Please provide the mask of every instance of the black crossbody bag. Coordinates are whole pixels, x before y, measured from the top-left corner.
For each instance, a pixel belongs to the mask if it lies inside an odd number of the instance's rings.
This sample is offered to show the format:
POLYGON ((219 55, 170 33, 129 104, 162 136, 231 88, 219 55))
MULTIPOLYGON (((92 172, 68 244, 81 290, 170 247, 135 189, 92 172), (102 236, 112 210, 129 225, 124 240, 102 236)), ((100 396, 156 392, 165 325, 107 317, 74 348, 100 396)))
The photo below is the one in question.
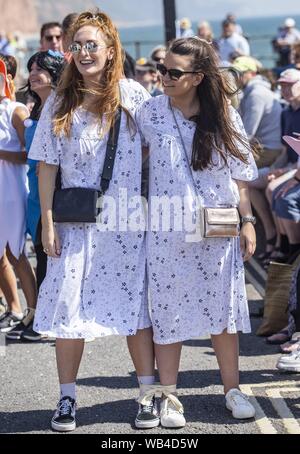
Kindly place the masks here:
POLYGON ((105 194, 109 188, 113 173, 120 130, 122 111, 121 106, 117 112, 114 123, 110 130, 102 176, 101 180, 100 191, 92 189, 78 188, 61 189, 61 168, 59 170, 56 182, 56 189, 54 193, 53 204, 53 220, 57 223, 96 223, 102 210, 100 200, 105 194))

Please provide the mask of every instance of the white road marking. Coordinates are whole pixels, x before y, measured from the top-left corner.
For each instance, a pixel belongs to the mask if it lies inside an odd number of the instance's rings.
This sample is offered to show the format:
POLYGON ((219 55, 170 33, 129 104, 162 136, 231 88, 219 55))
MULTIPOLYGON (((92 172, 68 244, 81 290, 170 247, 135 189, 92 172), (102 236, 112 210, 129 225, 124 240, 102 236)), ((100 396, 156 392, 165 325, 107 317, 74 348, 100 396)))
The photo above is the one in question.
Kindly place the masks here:
POLYGON ((299 392, 300 396, 300 385, 295 387, 295 382, 291 381, 284 381, 280 382, 276 382, 242 385, 241 390, 250 397, 250 401, 254 406, 256 410, 256 422, 262 434, 277 434, 278 432, 271 421, 267 416, 258 402, 257 397, 260 395, 254 394, 253 390, 259 388, 264 389, 278 415, 279 415, 284 426, 288 434, 300 434, 300 426, 287 405, 282 395, 283 392, 299 392))

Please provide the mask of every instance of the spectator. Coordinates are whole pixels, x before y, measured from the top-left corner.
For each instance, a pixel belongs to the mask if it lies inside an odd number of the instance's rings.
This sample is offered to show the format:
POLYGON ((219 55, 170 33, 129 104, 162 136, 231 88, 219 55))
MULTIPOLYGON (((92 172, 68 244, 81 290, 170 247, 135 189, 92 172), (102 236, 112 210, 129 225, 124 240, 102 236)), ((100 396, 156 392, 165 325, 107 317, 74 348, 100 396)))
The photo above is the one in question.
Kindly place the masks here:
POLYGON ((7 37, 6 33, 2 30, 0 32, 0 53, 7 55, 14 56, 15 52, 15 50, 7 37))
POLYGON ((155 63, 163 63, 166 55, 166 47, 164 46, 157 46, 157 47, 153 49, 150 56, 150 60, 151 60, 155 63))
POLYGON ((157 86, 159 80, 156 68, 152 62, 143 58, 142 58, 137 61, 136 70, 136 80, 153 96, 158 96, 162 94, 162 92, 157 86))
POLYGON ((300 43, 300 31, 295 28, 296 24, 295 20, 292 18, 287 18, 284 23, 282 28, 281 28, 277 37, 273 42, 273 46, 275 51, 279 53, 279 57, 278 66, 286 66, 290 63, 290 59, 291 49, 294 44, 300 43))
POLYGON ((190 19, 186 17, 184 18, 182 18, 179 22, 179 30, 178 37, 185 38, 191 37, 195 36, 194 30, 192 28, 192 24, 190 19))
POLYGON ((24 121, 28 116, 28 112, 24 104, 13 102, 10 88, 9 77, 12 78, 16 71, 16 60, 10 74, 10 67, 0 58, 0 101, 1 105, 0 126, 0 252, 0 284, 4 291, 10 288, 11 296, 11 301, 7 301, 9 306, 7 311, 1 319, 0 324, 0 331, 6 333, 10 331, 23 320, 24 316, 18 298, 16 280, 11 271, 10 262, 18 276, 27 301, 29 315, 34 314, 37 299, 35 278, 33 270, 25 254, 26 212, 27 192, 26 169, 26 154, 24 150, 24 121))
POLYGON ((134 58, 126 51, 123 48, 124 58, 124 73, 126 78, 135 80, 136 78, 136 62, 134 58))
MULTIPOLYGON (((26 150, 28 153, 35 133, 41 111, 47 99, 57 84, 65 63, 63 56, 56 52, 50 51, 44 52, 39 52, 33 55, 30 59, 27 66, 29 77, 27 88, 30 95, 35 102, 30 118, 25 123, 26 128, 25 133, 25 142, 26 150)), ((38 186, 38 177, 37 177, 39 166, 37 161, 28 160, 29 172, 28 170, 29 192, 27 210, 27 231, 31 236, 35 249, 37 261, 36 271, 38 292, 46 274, 47 264, 47 257, 43 250, 41 239, 41 226, 40 217, 41 217, 38 186)), ((18 326, 7 335, 7 339, 20 339, 26 341, 37 341, 41 339, 41 335, 33 330, 34 317, 27 317, 18 326)))
POLYGON ((66 57, 70 57, 69 47, 72 42, 70 34, 71 34, 71 29, 73 25, 76 21, 79 15, 76 13, 71 13, 65 17, 62 23, 62 46, 66 57))
POLYGON ((241 56, 250 56, 250 48, 247 40, 243 37, 236 33, 235 28, 235 24, 229 20, 225 20, 222 24, 223 30, 222 37, 218 42, 219 52, 220 58, 223 63, 230 62, 231 58, 231 54, 237 53, 241 56))
POLYGON ((241 25, 236 22, 236 16, 232 13, 228 13, 226 17, 226 21, 227 20, 235 24, 235 32, 240 35, 243 36, 244 34, 243 30, 241 26, 241 25))
POLYGON ((204 39, 210 43, 212 43, 215 49, 218 51, 218 44, 214 37, 213 31, 209 22, 205 21, 201 21, 203 22, 199 22, 198 27, 198 37, 202 39, 204 39))
MULTIPOLYGON (((299 131, 300 117, 300 71, 294 69, 290 69, 283 72, 280 77, 279 82, 281 86, 282 95, 284 100, 290 104, 282 113, 282 136, 292 136, 294 132, 299 131)), ((266 194, 270 204, 274 209, 274 195, 283 184, 288 184, 294 177, 297 171, 297 165, 298 157, 293 148, 286 145, 280 168, 274 170, 270 173, 269 178, 270 182, 266 190, 266 194)), ((293 251, 290 244, 291 238, 288 234, 285 224, 279 219, 275 217, 278 232, 280 233, 280 244, 279 251, 275 251, 271 256, 271 259, 281 257, 283 261, 288 260, 293 251)))
POLYGON ((282 154, 281 133, 281 118, 282 108, 280 103, 271 89, 271 84, 267 80, 257 73, 257 65, 256 61, 250 57, 240 57, 234 61, 233 67, 242 74, 243 92, 243 96, 240 106, 240 111, 244 126, 250 142, 258 141, 262 149, 259 157, 256 162, 259 170, 259 179, 254 182, 249 183, 251 202, 260 218, 263 224, 267 244, 265 253, 258 257, 262 260, 267 260, 275 248, 277 240, 277 233, 273 217, 269 203, 265 195, 265 191, 268 181, 266 177, 272 167, 276 166, 276 162, 282 154))
POLYGON ((41 38, 40 42, 41 46, 41 51, 46 51, 50 50, 58 52, 63 53, 62 36, 62 29, 61 25, 57 22, 50 22, 52 23, 47 23, 42 26, 40 34, 41 38))

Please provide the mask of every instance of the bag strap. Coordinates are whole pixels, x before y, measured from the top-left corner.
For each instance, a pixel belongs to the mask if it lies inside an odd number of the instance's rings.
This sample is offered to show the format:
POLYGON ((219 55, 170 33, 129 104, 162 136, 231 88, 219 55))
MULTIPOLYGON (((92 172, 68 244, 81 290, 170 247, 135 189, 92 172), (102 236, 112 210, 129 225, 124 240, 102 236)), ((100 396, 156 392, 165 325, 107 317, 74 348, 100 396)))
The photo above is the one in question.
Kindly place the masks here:
POLYGON ((119 107, 115 117, 115 121, 110 130, 105 159, 101 181, 101 191, 103 195, 106 193, 109 188, 113 173, 117 149, 120 130, 121 121, 122 113, 122 109, 123 108, 119 107))
MULTIPOLYGON (((111 179, 112 179, 115 162, 116 155, 120 130, 122 115, 122 108, 123 107, 119 106, 113 123, 111 127, 109 132, 109 136, 106 151, 106 155, 102 174, 100 187, 102 195, 106 193, 109 188, 111 179)), ((56 181, 56 189, 61 189, 61 168, 59 165, 56 181)))

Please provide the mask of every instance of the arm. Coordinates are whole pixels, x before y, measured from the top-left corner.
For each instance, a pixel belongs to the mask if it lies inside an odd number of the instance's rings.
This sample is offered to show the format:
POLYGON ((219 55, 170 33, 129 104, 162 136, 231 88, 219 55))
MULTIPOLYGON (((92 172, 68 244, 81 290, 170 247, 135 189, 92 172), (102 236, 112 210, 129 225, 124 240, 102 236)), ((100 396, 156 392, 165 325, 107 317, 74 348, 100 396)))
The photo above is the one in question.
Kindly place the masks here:
POLYGON ((14 111, 12 117, 12 124, 16 131, 20 142, 20 152, 13 153, 2 150, 0 152, 0 159, 16 164, 22 165, 26 163, 27 158, 27 154, 24 150, 25 150, 25 140, 24 135, 25 129, 24 122, 28 117, 28 112, 26 108, 21 107, 17 107, 14 111))
POLYGON ((283 197, 292 189, 300 184, 300 168, 296 173, 293 178, 286 182, 276 195, 275 198, 277 199, 283 197))
MULTIPOLYGON (((243 253, 244 261, 248 261, 254 254, 256 249, 256 234, 255 229, 253 224, 249 222, 242 224, 242 226, 240 239, 241 243, 241 249, 243 253)), ((239 212, 242 217, 249 217, 253 216, 252 211, 249 192, 248 186, 247 182, 241 181, 237 181, 238 186, 240 195, 240 199, 239 212)))
POLYGON ((41 161, 39 171, 39 190, 41 206, 42 228, 42 243, 44 248, 47 252, 48 256, 55 258, 59 258, 61 254, 61 250, 60 241, 55 228, 53 221, 52 209, 56 178, 58 170, 58 166, 50 165, 49 165, 41 161))
POLYGON ((27 153, 25 152, 9 152, 1 150, 0 151, 0 160, 2 160, 15 164, 23 165, 26 163, 27 157, 27 153))
POLYGON ((262 96, 258 96, 253 94, 251 94, 245 99, 245 103, 243 105, 243 114, 242 118, 247 135, 250 141, 256 136, 258 128, 260 124, 264 114, 264 101, 262 96))

